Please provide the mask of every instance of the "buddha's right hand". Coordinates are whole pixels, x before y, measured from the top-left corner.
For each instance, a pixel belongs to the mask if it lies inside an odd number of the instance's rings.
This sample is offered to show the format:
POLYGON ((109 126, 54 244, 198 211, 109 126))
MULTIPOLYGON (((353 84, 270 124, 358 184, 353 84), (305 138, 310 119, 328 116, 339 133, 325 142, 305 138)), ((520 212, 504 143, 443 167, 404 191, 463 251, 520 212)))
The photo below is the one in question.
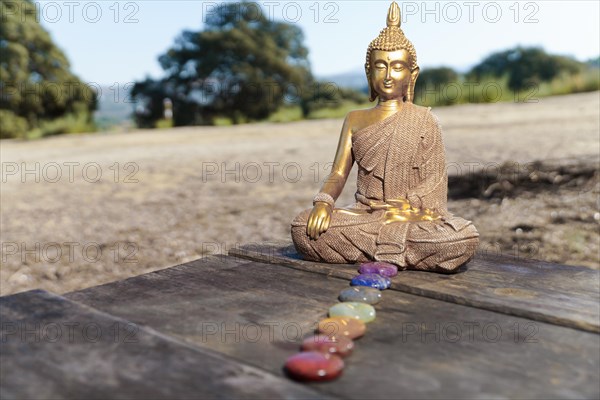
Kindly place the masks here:
POLYGON ((329 227, 331 219, 331 215, 333 211, 331 206, 324 202, 316 202, 309 216, 307 226, 307 234, 312 240, 317 240, 320 235, 326 231, 329 227))

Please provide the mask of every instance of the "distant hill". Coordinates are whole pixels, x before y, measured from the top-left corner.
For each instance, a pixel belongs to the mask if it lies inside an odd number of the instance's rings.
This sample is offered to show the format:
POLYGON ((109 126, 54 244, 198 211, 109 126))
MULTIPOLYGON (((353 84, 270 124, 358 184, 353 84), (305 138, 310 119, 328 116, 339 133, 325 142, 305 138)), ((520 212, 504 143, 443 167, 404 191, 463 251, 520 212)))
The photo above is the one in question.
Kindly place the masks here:
POLYGON ((600 56, 593 59, 588 60, 586 63, 588 65, 592 67, 599 68, 600 68, 600 56))
POLYGON ((355 89, 367 93, 368 91, 368 86, 366 76, 364 70, 360 69, 361 70, 352 71, 344 73, 332 75, 322 76, 318 78, 321 81, 329 82, 333 82, 340 87, 355 89))
POLYGON ((94 114, 94 119, 96 124, 100 130, 106 130, 121 126, 126 127, 133 124, 132 115, 134 108, 133 103, 129 102, 129 91, 120 86, 118 93, 115 85, 110 86, 100 86, 101 92, 98 97, 98 105, 97 110, 94 114))
MULTIPOLYGON (((363 69, 356 69, 358 70, 337 74, 320 76, 318 77, 320 81, 333 82, 342 87, 356 89, 368 94, 368 86, 366 77, 363 69)), ((600 57, 596 57, 583 62, 590 67, 600 68, 600 57)), ((466 74, 470 68, 466 67, 461 68, 456 68, 455 71, 460 74, 466 74)), ((421 69, 421 72, 432 68, 426 67, 421 69)))

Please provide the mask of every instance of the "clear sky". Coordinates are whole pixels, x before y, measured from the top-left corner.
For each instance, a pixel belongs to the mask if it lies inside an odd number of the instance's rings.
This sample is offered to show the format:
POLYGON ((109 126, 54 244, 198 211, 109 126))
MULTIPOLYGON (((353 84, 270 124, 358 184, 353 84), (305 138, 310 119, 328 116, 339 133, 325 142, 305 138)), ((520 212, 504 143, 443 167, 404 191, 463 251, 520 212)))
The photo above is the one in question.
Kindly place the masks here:
MULTIPOLYGON (((416 47, 421 67, 445 65, 463 70, 473 65, 491 52, 519 45, 538 45, 553 53, 571 55, 581 60, 597 57, 600 52, 600 10, 598 1, 466 1, 399 1, 403 14, 403 31, 416 47)), ((37 1, 41 24, 51 32, 53 38, 66 53, 76 74, 86 81, 101 84, 125 83, 141 79, 148 75, 158 78, 162 73, 156 58, 168 49, 178 34, 184 29, 201 30, 204 18, 221 2, 191 0, 93 1, 45 1, 37 1)), ((311 1, 272 1, 260 2, 267 17, 299 25, 304 31, 313 71, 318 77, 361 70, 367 45, 385 26, 386 14, 390 1, 311 1)))

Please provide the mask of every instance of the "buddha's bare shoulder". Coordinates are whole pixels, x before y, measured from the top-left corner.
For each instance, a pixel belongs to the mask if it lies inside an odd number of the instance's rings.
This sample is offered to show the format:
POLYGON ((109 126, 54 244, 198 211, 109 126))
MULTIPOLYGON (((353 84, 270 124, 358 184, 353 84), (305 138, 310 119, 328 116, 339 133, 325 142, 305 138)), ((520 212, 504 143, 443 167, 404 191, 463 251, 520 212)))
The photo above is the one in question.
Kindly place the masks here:
POLYGON ((372 109, 356 109, 358 110, 353 110, 349 112, 346 116, 346 121, 351 123, 352 122, 356 122, 366 118, 368 118, 372 111, 372 109))
POLYGON ((350 132, 356 132, 376 122, 381 118, 377 113, 373 111, 373 107, 368 109, 361 109, 350 111, 346 116, 345 121, 345 125, 349 128, 350 132))

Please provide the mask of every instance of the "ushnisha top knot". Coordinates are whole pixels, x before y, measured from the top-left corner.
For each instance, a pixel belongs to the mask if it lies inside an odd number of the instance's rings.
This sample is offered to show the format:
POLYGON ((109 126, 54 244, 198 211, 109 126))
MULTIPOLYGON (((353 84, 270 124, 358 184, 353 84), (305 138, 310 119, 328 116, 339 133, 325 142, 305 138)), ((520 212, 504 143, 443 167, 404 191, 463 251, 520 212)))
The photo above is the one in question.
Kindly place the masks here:
POLYGON ((390 6, 389 11, 388 9, 387 23, 387 27, 395 27, 400 28, 401 24, 400 12, 400 8, 396 2, 393 2, 390 6))

